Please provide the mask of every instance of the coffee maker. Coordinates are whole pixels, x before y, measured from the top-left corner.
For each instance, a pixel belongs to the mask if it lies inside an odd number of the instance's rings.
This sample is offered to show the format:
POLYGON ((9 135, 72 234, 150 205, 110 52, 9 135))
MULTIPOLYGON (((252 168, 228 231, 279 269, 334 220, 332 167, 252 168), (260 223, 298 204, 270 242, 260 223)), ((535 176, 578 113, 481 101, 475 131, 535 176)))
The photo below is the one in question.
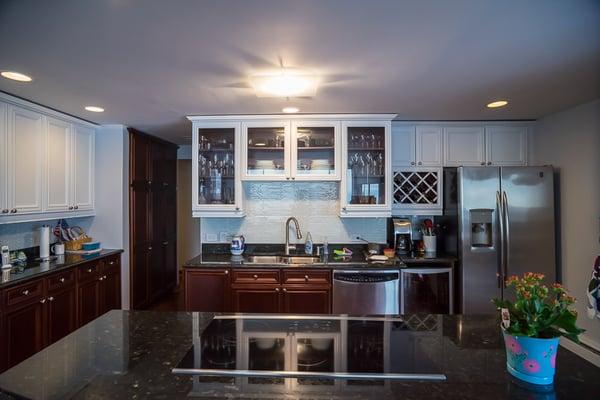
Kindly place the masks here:
POLYGON ((410 219, 402 218, 393 218, 394 249, 395 249, 397 255, 407 255, 411 253, 412 247, 412 223, 410 219))

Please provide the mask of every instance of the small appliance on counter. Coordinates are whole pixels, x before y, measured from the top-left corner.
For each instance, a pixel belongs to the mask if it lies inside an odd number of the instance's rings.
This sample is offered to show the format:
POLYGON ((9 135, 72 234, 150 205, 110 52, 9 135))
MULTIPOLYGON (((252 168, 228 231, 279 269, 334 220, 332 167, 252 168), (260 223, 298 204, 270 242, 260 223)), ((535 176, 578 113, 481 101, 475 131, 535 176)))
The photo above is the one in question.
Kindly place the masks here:
POLYGON ((1 247, 1 268, 4 269, 8 269, 12 267, 11 263, 10 262, 10 256, 9 247, 5 245, 4 245, 2 246, 1 247))
POLYGON ((411 252, 412 248, 412 223, 410 219, 402 218, 394 218, 393 221, 394 248, 397 255, 407 255, 411 252))
POLYGON ((236 235, 232 237, 230 248, 231 254, 235 256, 239 256, 242 255, 245 249, 245 239, 243 235, 236 235))

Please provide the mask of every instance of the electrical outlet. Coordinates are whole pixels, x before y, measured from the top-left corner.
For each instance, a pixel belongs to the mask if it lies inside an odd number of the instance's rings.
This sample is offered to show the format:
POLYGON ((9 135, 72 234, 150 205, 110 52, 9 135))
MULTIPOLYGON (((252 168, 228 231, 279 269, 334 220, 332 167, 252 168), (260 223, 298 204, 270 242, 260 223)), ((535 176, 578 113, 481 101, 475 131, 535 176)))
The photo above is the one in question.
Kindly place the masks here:
POLYGON ((217 242, 218 236, 217 238, 217 234, 211 233, 206 233, 205 236, 205 242, 210 243, 212 243, 217 242))

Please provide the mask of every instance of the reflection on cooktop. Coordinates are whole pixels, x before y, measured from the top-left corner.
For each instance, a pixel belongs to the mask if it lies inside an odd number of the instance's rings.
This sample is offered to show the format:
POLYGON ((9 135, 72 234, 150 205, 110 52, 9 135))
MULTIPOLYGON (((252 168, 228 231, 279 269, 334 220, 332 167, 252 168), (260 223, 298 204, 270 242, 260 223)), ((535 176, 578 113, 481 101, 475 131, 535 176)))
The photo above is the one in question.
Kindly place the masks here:
POLYGON ((173 369, 174 373, 194 375, 206 383, 236 383, 241 379, 245 384, 256 385, 266 384, 288 385, 291 377, 294 385, 336 385, 336 380, 341 379, 348 385, 382 384, 385 380, 409 379, 428 380, 445 380, 439 355, 443 354, 444 338, 442 334, 441 316, 424 315, 405 318, 298 317, 218 316, 203 330, 198 329, 196 321, 192 347, 178 365, 173 369))

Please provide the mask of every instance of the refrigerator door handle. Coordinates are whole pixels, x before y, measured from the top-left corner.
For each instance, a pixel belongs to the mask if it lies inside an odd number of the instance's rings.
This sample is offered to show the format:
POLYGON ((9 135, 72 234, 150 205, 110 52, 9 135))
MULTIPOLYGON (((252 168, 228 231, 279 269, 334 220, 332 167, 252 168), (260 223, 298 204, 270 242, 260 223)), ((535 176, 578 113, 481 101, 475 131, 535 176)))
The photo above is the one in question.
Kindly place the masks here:
POLYGON ((500 255, 498 263, 497 272, 497 284, 498 288, 502 288, 504 280, 504 221, 503 202, 501 196, 500 191, 496 191, 496 197, 497 217, 499 229, 498 240, 499 248, 498 250, 500 255))
POLYGON ((505 247, 504 275, 506 280, 508 273, 508 269, 510 249, 510 221, 508 207, 508 201, 507 196, 505 191, 503 191, 503 203, 504 223, 505 239, 505 243, 504 247, 505 247))

